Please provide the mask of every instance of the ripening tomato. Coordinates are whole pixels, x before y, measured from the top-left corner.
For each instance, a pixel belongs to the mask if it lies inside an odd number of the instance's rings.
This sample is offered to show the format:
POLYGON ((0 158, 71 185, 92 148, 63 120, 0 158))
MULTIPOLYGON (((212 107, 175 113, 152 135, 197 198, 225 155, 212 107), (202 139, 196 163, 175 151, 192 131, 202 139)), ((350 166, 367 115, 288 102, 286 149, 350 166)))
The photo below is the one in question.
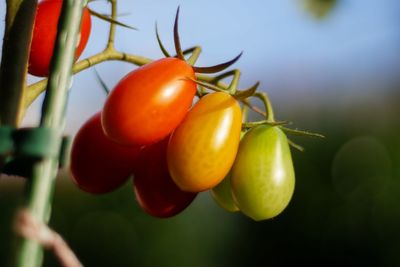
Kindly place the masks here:
POLYGON ((113 142, 104 135, 101 125, 101 116, 98 112, 84 124, 77 134, 72 145, 70 167, 73 181, 84 191, 95 194, 101 194, 111 192, 120 186, 132 175, 134 167, 140 151, 140 147, 127 147, 113 142))
POLYGON ((210 189, 219 183, 228 173, 232 165, 236 155, 239 143, 241 128, 241 112, 239 104, 233 97, 226 93, 222 92, 217 92, 202 97, 193 107, 182 122, 173 133, 169 141, 167 156, 170 173, 174 181, 182 190, 192 192, 198 192, 210 189))
POLYGON ((165 58, 145 65, 131 72, 118 83, 107 99, 102 114, 102 120, 103 128, 107 136, 118 143, 127 144, 147 145, 155 143, 161 140, 170 134, 178 125, 182 121, 192 104, 196 91, 196 83, 187 78, 195 79, 195 74, 193 68, 189 64, 182 60, 175 58, 165 58))
POLYGON ((295 178, 293 165, 290 150, 286 136, 279 127, 273 127, 264 125, 260 125, 253 128, 244 136, 240 143, 239 148, 232 170, 231 184, 234 200, 242 212, 256 221, 272 218, 281 213, 287 206, 293 194, 295 182, 295 178))
MULTIPOLYGON (((54 48, 56 39, 58 22, 60 16, 62 4, 62 0, 46 0, 39 2, 37 9, 34 25, 29 60, 28 72, 33 75, 43 77, 48 76, 50 63, 54 48)), ((83 12, 79 42, 76 52, 76 59, 78 59, 85 47, 89 38, 91 27, 91 19, 89 10, 86 7, 83 12)))
POLYGON ((231 184, 231 171, 221 182, 210 191, 212 196, 216 203, 224 209, 228 211, 233 212, 239 211, 239 209, 235 203, 232 195, 231 184))
MULTIPOLYGON (((232 194, 231 185, 231 170, 228 174, 218 185, 211 189, 211 194, 213 198, 218 205, 224 209, 228 211, 233 212, 239 211, 239 209, 234 201, 232 194)), ((240 140, 244 136, 245 132, 246 131, 242 130, 240 136, 240 140)))
POLYGON ((156 144, 147 146, 141 151, 137 166, 135 169, 134 184, 134 188, 139 205, 149 214, 155 217, 164 218, 174 216, 182 211, 193 201, 197 194, 181 191, 174 182, 169 174, 166 155, 169 136, 156 144))

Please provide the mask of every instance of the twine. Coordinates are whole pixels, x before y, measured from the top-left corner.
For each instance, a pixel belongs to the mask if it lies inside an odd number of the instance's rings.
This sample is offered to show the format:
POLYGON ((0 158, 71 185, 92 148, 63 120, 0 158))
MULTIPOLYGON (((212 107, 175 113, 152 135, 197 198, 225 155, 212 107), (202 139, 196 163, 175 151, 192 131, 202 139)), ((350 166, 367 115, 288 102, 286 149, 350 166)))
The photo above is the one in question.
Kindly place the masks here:
POLYGON ((60 235, 45 224, 33 216, 29 211, 25 209, 21 209, 17 214, 14 226, 15 232, 24 238, 33 240, 37 242, 45 248, 49 250, 52 250, 58 260, 63 267, 83 267, 83 266, 72 250, 60 235))

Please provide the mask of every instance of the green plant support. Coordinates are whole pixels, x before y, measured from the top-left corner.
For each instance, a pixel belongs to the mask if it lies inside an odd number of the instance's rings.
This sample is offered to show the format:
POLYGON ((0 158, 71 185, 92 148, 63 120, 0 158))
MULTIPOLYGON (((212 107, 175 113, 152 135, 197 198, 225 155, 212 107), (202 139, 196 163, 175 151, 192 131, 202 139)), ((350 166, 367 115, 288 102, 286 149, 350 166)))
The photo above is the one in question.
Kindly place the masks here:
MULTIPOLYGON (((64 0, 61 13, 58 29, 57 39, 51 65, 51 69, 41 116, 40 126, 54 131, 57 140, 54 144, 58 152, 60 149, 65 120, 65 110, 68 97, 68 91, 71 84, 72 67, 79 33, 83 7, 87 4, 85 0, 64 0)), ((58 156, 48 156, 39 162, 33 165, 32 176, 28 180, 28 191, 26 207, 31 214, 41 221, 47 223, 50 217, 55 178, 58 170, 58 156)), ((43 250, 39 244, 31 240, 21 239, 18 243, 14 262, 14 266, 23 267, 37 267, 41 265, 43 257, 43 250)))

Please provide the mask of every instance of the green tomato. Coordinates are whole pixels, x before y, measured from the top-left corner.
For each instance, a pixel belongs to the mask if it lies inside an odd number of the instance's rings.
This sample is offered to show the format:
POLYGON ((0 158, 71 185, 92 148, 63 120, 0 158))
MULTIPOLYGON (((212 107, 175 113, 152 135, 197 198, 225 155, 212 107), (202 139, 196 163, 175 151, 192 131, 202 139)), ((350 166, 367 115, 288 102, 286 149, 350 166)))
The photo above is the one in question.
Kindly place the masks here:
POLYGON ((235 203, 232 196, 231 187, 231 171, 218 185, 211 190, 211 194, 217 204, 227 211, 234 212, 239 211, 239 209, 235 203))
MULTIPOLYGON (((225 178, 224 178, 222 182, 221 182, 210 191, 213 198, 218 205, 224 209, 230 212, 235 212, 240 210, 234 201, 232 194, 231 185, 231 175, 232 177, 231 170, 225 178)), ((240 134, 240 139, 242 139, 246 132, 245 130, 242 130, 240 134)))
POLYGON ((246 215, 257 221, 272 218, 281 213, 287 206, 293 194, 295 182, 295 178, 293 165, 290 150, 286 136, 279 127, 273 127, 265 125, 261 125, 255 127, 248 131, 241 141, 237 155, 232 170, 232 175, 231 182, 233 197, 240 210, 246 215))

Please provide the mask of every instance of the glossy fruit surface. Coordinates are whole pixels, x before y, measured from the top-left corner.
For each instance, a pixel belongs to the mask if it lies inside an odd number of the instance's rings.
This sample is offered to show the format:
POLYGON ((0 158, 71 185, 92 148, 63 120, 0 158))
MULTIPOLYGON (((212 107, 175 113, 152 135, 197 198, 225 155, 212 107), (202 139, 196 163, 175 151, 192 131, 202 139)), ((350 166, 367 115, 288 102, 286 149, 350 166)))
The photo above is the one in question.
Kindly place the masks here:
POLYGON ((155 143, 161 140, 170 134, 178 125, 182 121, 192 104, 196 91, 196 84, 187 78, 195 79, 195 75, 191 66, 184 61, 176 58, 164 58, 141 67, 133 71, 124 77, 116 86, 109 96, 105 104, 102 114, 102 122, 106 135, 113 140, 122 144, 130 144, 147 145, 155 143))
POLYGON ((168 147, 168 166, 172 177, 175 182, 182 190, 192 192, 198 192, 210 189, 222 181, 222 180, 228 173, 232 165, 236 155, 239 143, 241 127, 241 112, 239 104, 233 97, 226 93, 220 92, 216 92, 203 97, 198 101, 187 115, 184 120, 172 134, 168 147))
POLYGON ((232 195, 231 184, 231 173, 229 173, 220 183, 211 190, 211 194, 216 203, 224 209, 231 212, 239 211, 239 209, 235 203, 232 195))
POLYGON ((137 166, 135 169, 134 188, 139 205, 149 214, 155 217, 164 218, 173 216, 181 212, 193 201, 197 194, 181 191, 173 181, 168 171, 166 154, 169 137, 155 144, 146 147, 141 151, 137 166))
MULTIPOLYGON (((39 2, 35 19, 29 60, 29 64, 28 71, 30 74, 43 77, 49 75, 49 68, 55 44, 56 39, 58 22, 60 15, 62 4, 62 0, 47 0, 39 2)), ((91 29, 91 19, 89 10, 86 7, 83 11, 81 29, 81 33, 79 39, 79 44, 76 50, 76 60, 81 55, 88 41, 91 29)))
POLYGON ((109 140, 103 133, 101 125, 101 116, 98 112, 84 124, 78 132, 73 142, 71 153, 70 167, 73 181, 77 184, 78 187, 87 192, 95 194, 101 194, 110 192, 116 189, 124 183, 131 176, 140 151, 140 147, 129 147, 120 145, 109 140))
POLYGON ((263 125, 255 127, 248 131, 241 141, 235 162, 232 168, 232 176, 231 181, 233 196, 236 203, 243 213, 257 221, 272 218, 276 216, 284 210, 288 204, 293 194, 295 182, 295 178, 292 160, 290 150, 286 136, 279 127, 274 127, 263 125))

